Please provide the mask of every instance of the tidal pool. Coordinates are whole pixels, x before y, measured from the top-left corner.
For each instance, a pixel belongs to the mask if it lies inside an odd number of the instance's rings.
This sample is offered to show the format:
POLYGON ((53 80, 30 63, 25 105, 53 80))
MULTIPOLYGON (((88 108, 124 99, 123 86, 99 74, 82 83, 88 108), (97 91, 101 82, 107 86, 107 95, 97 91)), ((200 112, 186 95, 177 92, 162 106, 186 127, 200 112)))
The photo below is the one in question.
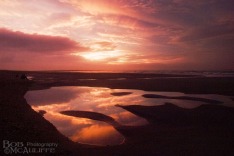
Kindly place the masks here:
POLYGON ((167 102, 172 103, 180 107, 191 109, 207 103, 200 101, 187 100, 172 98, 146 98, 142 96, 146 94, 151 94, 174 97, 181 97, 188 96, 198 98, 204 98, 221 101, 228 106, 233 106, 233 102, 230 97, 219 95, 190 95, 178 92, 150 92, 139 90, 119 89, 115 89, 96 87, 88 87, 70 86, 68 87, 53 87, 49 89, 43 90, 28 91, 25 96, 27 102, 31 105, 34 110, 43 112, 45 118, 50 122, 63 134, 73 141, 87 144, 104 145, 117 145, 124 142, 124 137, 111 125, 105 122, 84 118, 69 116, 59 113, 62 111, 85 111, 101 113, 112 118, 121 125, 132 126, 138 126, 148 124, 148 122, 143 118, 137 116, 115 105, 147 105, 145 106, 161 105, 167 102))

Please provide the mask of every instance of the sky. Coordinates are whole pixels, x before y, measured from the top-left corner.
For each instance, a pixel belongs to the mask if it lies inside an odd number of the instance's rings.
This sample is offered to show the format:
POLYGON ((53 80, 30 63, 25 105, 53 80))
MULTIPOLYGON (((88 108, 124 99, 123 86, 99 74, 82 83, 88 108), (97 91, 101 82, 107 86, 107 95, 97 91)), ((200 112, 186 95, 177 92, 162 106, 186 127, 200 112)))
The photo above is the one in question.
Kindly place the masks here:
POLYGON ((232 0, 116 0, 0 0, 0 69, 15 70, 234 70, 234 1, 232 0))

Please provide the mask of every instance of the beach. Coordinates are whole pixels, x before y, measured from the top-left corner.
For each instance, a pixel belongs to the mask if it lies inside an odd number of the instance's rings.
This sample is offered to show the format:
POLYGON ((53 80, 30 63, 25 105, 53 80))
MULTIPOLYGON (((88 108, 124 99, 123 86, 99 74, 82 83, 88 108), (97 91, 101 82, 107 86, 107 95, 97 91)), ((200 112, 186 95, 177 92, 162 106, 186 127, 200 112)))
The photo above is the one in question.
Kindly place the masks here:
MULTIPOLYGON (((133 89, 149 91, 180 92, 194 94, 216 94, 230 96, 233 101, 234 93, 234 84, 233 77, 206 77, 202 75, 176 74, 133 73, 100 73, 52 72, 37 72, 1 71, 0 83, 1 97, 1 128, 4 140, 26 142, 34 142, 45 143, 50 142, 58 144, 53 154, 62 155, 161 155, 230 155, 234 154, 234 108, 220 105, 218 100, 208 100, 199 98, 193 99, 183 96, 176 99, 182 99, 204 101, 209 104, 188 110, 174 105, 170 103, 160 106, 147 106, 133 105, 129 104, 128 106, 118 105, 120 107, 130 112, 147 120, 149 124, 141 126, 121 126, 113 119, 100 113, 92 112, 63 112, 66 114, 97 120, 111 124, 119 132, 126 138, 123 144, 112 146, 103 146, 87 145, 73 142, 59 132, 54 125, 44 119, 42 115, 33 110, 27 102, 24 97, 27 91, 48 89, 52 87, 67 86, 78 86, 101 87, 116 89, 133 89), (15 76, 26 72, 26 75, 32 77, 32 80, 21 80, 15 76)), ((156 95, 143 95, 147 98, 169 98, 167 97, 159 97, 156 95)), ((120 92, 114 96, 124 96, 130 94, 129 92, 120 92)))

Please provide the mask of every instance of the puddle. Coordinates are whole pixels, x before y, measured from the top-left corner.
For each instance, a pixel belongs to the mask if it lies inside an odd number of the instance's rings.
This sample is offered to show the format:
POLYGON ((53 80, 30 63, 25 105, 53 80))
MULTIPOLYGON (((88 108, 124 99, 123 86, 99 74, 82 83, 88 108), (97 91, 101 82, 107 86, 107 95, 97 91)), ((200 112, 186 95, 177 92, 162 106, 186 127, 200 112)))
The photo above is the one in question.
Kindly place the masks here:
POLYGON ((222 101, 224 105, 233 107, 233 102, 231 98, 227 96, 208 94, 210 95, 187 94, 176 92, 149 92, 140 90, 120 89, 115 89, 96 87, 79 87, 77 86, 73 87, 54 87, 44 90, 28 91, 25 96, 26 100, 32 107, 35 111, 42 111, 44 118, 53 124, 60 132, 74 141, 87 144, 104 145, 117 145, 124 142, 124 137, 111 125, 105 122, 84 118, 69 116, 59 113, 62 111, 84 111, 100 113, 112 118, 121 125, 134 126, 144 125, 148 123, 146 120, 131 113, 115 105, 142 105, 149 106, 162 105, 167 102, 172 103, 180 107, 191 109, 207 103, 203 101, 196 101, 171 98, 146 98, 141 95, 148 94, 152 94, 170 97, 189 97, 204 98, 214 100, 222 101))

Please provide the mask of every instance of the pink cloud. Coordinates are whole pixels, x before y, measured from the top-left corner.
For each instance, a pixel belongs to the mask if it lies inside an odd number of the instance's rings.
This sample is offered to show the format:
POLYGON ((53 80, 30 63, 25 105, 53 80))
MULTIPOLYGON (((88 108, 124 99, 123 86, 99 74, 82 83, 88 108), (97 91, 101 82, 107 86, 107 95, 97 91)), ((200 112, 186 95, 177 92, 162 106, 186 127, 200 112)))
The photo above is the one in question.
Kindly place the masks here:
POLYGON ((126 67, 130 68, 126 60, 133 64, 137 64, 137 66, 131 68, 146 68, 150 67, 154 68, 165 67, 178 68, 191 67, 191 69, 200 69, 205 68, 213 64, 215 69, 222 69, 225 64, 225 69, 233 65, 233 61, 228 58, 233 58, 233 18, 233 7, 234 2, 231 0, 199 0, 195 1, 177 0, 69 0, 43 0, 37 1, 25 0, 20 2, 12 1, 0 1, 0 27, 4 27, 9 29, 0 29, 0 66, 6 68, 10 67, 9 63, 14 62, 15 67, 19 67, 18 63, 26 68, 29 63, 36 68, 47 68, 47 66, 55 68, 66 68, 81 69, 97 67, 94 61, 88 63, 77 55, 73 56, 69 56, 70 53, 75 53, 85 51, 92 53, 105 51, 107 53, 113 51, 120 51, 124 53, 123 59, 115 57, 108 60, 97 65, 101 68, 109 68, 111 64, 105 65, 109 62, 125 62, 126 67), (35 57, 44 62, 43 66, 35 62, 35 57), (10 30, 19 30, 20 32, 12 31, 10 30), (61 37, 56 35, 61 35, 67 37, 61 37), (180 65, 185 62, 187 65, 180 65))
POLYGON ((0 69, 15 69, 22 70, 29 69, 33 70, 46 69, 75 69, 79 67, 83 66, 82 63, 86 64, 82 58, 77 56, 75 57, 69 54, 75 51, 76 52, 82 52, 90 49, 83 46, 75 41, 65 37, 34 34, 28 34, 21 32, 17 31, 17 32, 2 28, 0 31, 0 64, 0 69))
POLYGON ((27 34, 19 31, 15 32, 7 29, 0 29, 0 38, 1 42, 0 43, 0 48, 1 46, 0 52, 26 52, 47 53, 62 53, 72 51, 74 50, 79 51, 83 51, 87 50, 87 48, 80 45, 79 43, 68 38, 57 36, 53 36, 34 34, 27 34))

